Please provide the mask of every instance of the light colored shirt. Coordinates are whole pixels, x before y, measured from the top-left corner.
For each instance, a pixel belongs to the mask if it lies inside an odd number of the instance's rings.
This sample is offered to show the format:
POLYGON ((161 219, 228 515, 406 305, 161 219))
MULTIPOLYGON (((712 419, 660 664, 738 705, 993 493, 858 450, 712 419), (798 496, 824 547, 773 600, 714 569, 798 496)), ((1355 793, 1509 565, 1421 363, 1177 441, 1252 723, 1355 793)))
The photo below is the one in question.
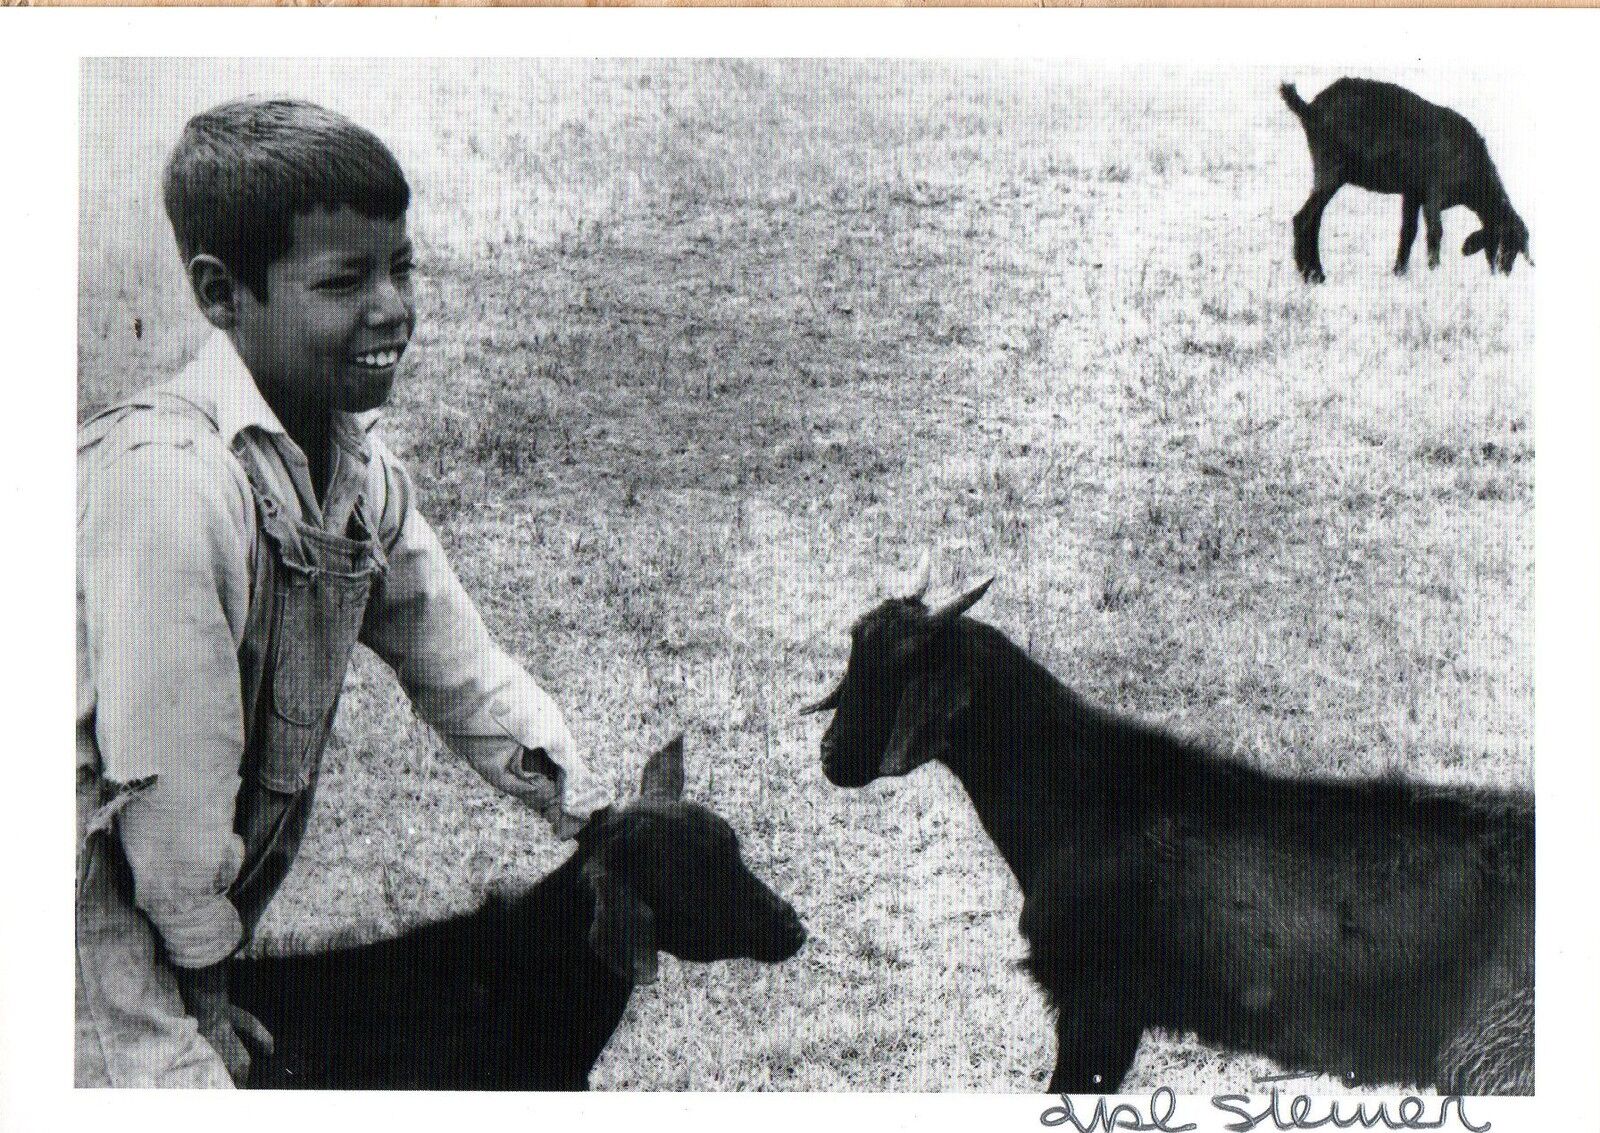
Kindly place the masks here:
MULTIPOLYGON (((219 333, 167 388, 202 408, 217 428, 195 413, 135 408, 109 429, 87 426, 79 436, 77 529, 77 762, 116 784, 155 779, 119 817, 120 836, 134 875, 135 902, 153 921, 174 963, 193 968, 221 961, 242 941, 240 919, 225 895, 240 869, 243 849, 233 827, 245 740, 239 650, 249 613, 258 532, 254 496, 231 445, 255 448, 279 501, 299 506, 300 520, 343 535, 362 489, 389 566, 366 611, 360 639, 393 669, 419 715, 491 784, 553 815, 549 781, 518 774, 522 749, 546 745, 561 716, 550 696, 493 640, 446 558, 437 536, 417 509, 410 475, 371 430, 375 415, 335 415, 331 477, 321 505, 316 499, 306 458, 287 435, 227 338, 219 333)), ((574 753, 563 761, 561 811, 579 820, 610 801, 597 779, 574 753)))

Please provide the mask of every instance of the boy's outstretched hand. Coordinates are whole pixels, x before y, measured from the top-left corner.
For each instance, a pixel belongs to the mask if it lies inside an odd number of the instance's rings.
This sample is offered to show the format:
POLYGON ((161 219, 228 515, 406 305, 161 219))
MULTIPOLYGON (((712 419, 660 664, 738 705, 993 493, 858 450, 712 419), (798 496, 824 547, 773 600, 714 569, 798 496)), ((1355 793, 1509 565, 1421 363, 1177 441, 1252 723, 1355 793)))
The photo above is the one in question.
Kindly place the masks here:
POLYGON ((574 815, 564 809, 565 774, 545 747, 522 748, 513 770, 518 776, 534 787, 529 800, 530 804, 546 818, 558 839, 565 840, 576 836, 586 820, 587 815, 574 815))
POLYGON ((228 1001, 225 962, 198 969, 175 968, 176 980, 187 1011, 197 1022, 201 1034, 220 1056, 236 1086, 243 1088, 248 1082, 252 1048, 258 1056, 271 1057, 274 1044, 270 1033, 253 1015, 228 1001))

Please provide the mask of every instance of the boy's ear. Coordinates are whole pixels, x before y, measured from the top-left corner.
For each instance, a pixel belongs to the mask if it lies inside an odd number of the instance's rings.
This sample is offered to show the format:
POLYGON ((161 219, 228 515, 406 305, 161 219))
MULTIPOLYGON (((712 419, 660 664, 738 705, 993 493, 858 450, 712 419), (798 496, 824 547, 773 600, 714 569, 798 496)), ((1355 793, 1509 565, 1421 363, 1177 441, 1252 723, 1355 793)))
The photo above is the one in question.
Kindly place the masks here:
POLYGON ((236 325, 238 314, 238 284, 225 264, 213 255, 201 254, 193 258, 188 265, 189 280, 197 303, 208 322, 219 329, 230 330, 236 325))

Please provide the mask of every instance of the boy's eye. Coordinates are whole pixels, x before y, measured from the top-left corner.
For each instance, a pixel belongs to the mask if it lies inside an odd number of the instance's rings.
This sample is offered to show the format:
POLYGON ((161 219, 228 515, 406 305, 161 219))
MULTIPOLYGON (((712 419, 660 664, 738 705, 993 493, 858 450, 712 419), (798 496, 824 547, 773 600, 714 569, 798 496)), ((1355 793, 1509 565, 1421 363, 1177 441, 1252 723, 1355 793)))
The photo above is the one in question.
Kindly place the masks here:
POLYGON ((409 277, 415 269, 415 261, 408 259, 398 262, 393 265, 392 270, 393 274, 400 277, 405 278, 409 277))
POLYGON ((360 284, 360 278, 353 274, 341 274, 320 281, 317 285, 318 289, 339 291, 352 289, 360 284))

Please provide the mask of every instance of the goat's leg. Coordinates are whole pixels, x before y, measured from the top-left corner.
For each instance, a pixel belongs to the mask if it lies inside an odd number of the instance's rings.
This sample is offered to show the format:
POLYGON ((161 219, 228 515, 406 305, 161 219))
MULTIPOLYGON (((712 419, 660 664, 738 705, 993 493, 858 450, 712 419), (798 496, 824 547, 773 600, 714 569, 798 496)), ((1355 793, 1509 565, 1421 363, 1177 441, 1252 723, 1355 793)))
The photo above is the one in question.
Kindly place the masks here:
POLYGON ((1048 1088, 1051 1094, 1111 1093, 1117 1090, 1133 1063, 1143 1031, 1142 1025, 1127 1018, 1108 1005, 1096 1004, 1062 1009, 1057 1020, 1058 1057, 1048 1088))
POLYGON ((1320 221, 1328 204, 1343 182, 1318 177, 1308 199, 1293 219, 1295 262, 1300 273, 1307 282, 1323 282, 1326 277, 1320 260, 1319 245, 1320 221))
POLYGON ((1442 202, 1436 194, 1429 193, 1423 204, 1423 214, 1426 227, 1426 238, 1429 269, 1436 269, 1439 265, 1443 232, 1442 221, 1442 202))
POLYGON ((1404 275, 1407 271, 1410 254, 1418 231, 1422 200, 1418 196, 1408 193, 1403 196, 1402 207, 1402 218, 1396 262, 1393 270, 1396 275, 1404 275))

